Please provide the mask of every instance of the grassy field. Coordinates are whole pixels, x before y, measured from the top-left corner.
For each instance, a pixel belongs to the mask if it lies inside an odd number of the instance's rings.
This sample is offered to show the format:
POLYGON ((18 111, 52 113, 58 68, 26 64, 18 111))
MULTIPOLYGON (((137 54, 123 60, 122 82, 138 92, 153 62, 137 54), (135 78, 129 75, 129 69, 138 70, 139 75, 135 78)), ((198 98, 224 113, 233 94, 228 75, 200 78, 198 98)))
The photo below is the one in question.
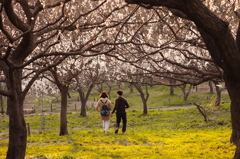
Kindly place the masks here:
MULTIPOLYGON (((69 135, 63 136, 59 136, 59 115, 50 115, 46 112, 38 116, 30 116, 25 118, 27 123, 29 123, 31 128, 31 134, 28 138, 27 144, 26 159, 33 159, 94 159, 105 158, 103 159, 119 158, 130 159, 128 158, 141 159, 145 158, 154 159, 224 159, 233 158, 235 146, 229 143, 229 139, 231 134, 231 130, 229 104, 224 104, 217 108, 211 105, 214 100, 214 94, 194 92, 190 96, 188 101, 181 100, 181 92, 177 88, 174 96, 167 95, 168 90, 165 86, 159 87, 150 88, 150 98, 148 103, 149 109, 148 115, 142 115, 142 109, 141 100, 137 92, 131 93, 124 89, 124 95, 128 100, 131 107, 127 110, 128 116, 128 124, 126 134, 114 134, 115 121, 115 117, 112 118, 108 136, 103 133, 102 122, 99 118, 99 114, 92 108, 88 109, 87 113, 88 117, 79 117, 79 110, 69 110, 68 115, 68 125, 69 135), (210 120, 206 123, 196 108, 171 110, 154 110, 157 108, 186 105, 193 102, 201 104, 209 104, 204 107, 210 120)), ((8 139, 8 127, 7 129, 8 120, 4 115, 0 119, 0 158, 5 158, 7 149, 8 139)), ((227 95, 223 95, 224 102, 229 102, 227 95)), ((115 98, 114 91, 111 96, 115 98)), ((94 99, 94 94, 90 99, 94 99)))

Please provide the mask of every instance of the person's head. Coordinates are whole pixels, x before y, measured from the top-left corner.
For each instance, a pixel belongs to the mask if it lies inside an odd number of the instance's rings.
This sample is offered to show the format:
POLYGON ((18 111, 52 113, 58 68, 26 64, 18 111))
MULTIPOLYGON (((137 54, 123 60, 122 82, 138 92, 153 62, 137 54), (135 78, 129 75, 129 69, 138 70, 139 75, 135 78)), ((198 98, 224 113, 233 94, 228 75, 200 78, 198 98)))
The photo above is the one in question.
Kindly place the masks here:
POLYGON ((108 98, 108 94, 106 92, 102 92, 99 97, 102 98, 108 98))
POLYGON ((122 96, 123 92, 120 90, 118 90, 117 93, 117 95, 122 96))

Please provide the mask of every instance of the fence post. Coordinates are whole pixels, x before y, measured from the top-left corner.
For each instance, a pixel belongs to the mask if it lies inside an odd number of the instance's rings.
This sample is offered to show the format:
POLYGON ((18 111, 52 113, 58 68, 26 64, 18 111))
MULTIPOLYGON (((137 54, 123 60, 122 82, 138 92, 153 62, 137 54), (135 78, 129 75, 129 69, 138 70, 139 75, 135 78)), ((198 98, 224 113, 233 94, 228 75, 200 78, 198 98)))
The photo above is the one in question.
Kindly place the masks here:
POLYGON ((52 102, 50 106, 51 108, 51 113, 53 111, 52 106, 52 102))
POLYGON ((29 137, 30 135, 30 123, 27 123, 27 131, 29 137))
POLYGON ((35 113, 36 112, 35 107, 36 106, 32 106, 32 113, 35 113))

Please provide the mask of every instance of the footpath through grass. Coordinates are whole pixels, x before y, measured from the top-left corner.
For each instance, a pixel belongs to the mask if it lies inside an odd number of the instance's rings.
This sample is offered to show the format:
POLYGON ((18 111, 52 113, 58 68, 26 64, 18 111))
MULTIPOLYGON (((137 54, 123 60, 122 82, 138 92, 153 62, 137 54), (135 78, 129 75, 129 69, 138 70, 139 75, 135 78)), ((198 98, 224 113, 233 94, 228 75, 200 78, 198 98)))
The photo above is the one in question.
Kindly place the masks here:
MULTIPOLYGON (((145 158, 154 159, 215 159, 223 159, 232 158, 236 147, 229 143, 229 139, 231 132, 231 128, 229 116, 229 108, 226 106, 215 110, 208 114, 211 119, 208 123, 204 122, 202 117, 196 108, 185 110, 153 110, 149 111, 149 115, 143 116, 139 111, 128 111, 128 125, 126 134, 114 134, 115 117, 112 118, 111 128, 108 135, 104 135, 102 128, 101 121, 97 112, 89 109, 87 118, 79 117, 78 113, 68 114, 68 119, 69 135, 65 136, 59 136, 59 115, 45 116, 44 122, 45 122, 44 132, 42 132, 42 127, 39 126, 42 121, 42 117, 27 117, 25 121, 31 124, 32 134, 28 138, 28 144, 26 154, 26 158, 30 159, 72 159, 95 159, 128 158, 141 159, 145 158)), ((8 140, 0 140, 0 158, 5 158, 7 149, 8 140)))

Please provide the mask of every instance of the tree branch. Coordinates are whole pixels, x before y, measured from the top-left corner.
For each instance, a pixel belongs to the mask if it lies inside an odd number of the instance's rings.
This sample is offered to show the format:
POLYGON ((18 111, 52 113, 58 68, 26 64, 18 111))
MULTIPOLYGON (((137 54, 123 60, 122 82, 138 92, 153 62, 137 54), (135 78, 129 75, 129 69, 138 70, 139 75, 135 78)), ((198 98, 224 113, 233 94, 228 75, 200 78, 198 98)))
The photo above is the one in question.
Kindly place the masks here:
POLYGON ((28 25, 19 19, 17 15, 15 13, 12 6, 12 0, 7 0, 7 1, 5 0, 3 4, 4 6, 5 11, 8 17, 12 24, 23 32, 27 31, 29 27, 29 25, 28 25))

